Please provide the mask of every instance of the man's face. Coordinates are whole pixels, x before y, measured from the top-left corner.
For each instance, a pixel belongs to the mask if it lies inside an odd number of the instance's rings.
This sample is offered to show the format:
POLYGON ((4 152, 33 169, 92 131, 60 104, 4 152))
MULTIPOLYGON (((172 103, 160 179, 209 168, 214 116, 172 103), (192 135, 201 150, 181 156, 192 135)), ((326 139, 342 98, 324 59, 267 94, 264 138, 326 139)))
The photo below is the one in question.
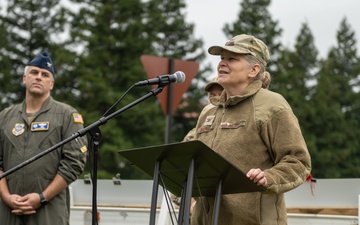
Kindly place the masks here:
POLYGON ((23 76, 23 83, 25 86, 28 94, 37 95, 44 95, 49 94, 51 90, 52 90, 54 85, 54 81, 53 74, 47 70, 37 67, 33 66, 29 66, 29 67, 23 76))

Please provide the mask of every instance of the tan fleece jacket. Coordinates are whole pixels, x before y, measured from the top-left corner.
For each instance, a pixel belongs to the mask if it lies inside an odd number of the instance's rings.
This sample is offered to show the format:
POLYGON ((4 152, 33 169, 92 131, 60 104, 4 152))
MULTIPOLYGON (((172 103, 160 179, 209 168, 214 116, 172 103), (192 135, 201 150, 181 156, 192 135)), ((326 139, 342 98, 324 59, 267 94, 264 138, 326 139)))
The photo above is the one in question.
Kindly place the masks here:
MULTIPOLYGON (((239 224, 246 225, 283 225, 287 224, 284 192, 291 190, 302 184, 310 172, 311 168, 311 160, 296 117, 287 102, 281 95, 262 88, 260 81, 253 81, 244 91, 241 95, 227 98, 225 92, 218 98, 213 98, 211 103, 216 106, 201 114, 196 127, 196 139, 202 141, 245 173, 252 168, 259 168, 264 170, 268 183, 267 187, 268 191, 263 193, 258 192, 223 195, 221 201, 220 212, 218 224, 223 225, 239 224)), ((212 219, 213 203, 213 198, 203 197, 198 199, 191 220, 192 225, 205 224, 212 219)))

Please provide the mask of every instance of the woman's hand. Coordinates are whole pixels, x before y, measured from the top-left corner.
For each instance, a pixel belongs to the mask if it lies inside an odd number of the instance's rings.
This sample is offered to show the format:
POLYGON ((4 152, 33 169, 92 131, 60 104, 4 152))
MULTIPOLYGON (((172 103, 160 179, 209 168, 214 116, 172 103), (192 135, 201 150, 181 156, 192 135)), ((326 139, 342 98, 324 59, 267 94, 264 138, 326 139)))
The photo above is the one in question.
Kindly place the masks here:
POLYGON ((266 187, 267 183, 267 178, 266 180, 265 174, 261 169, 257 168, 258 169, 250 169, 246 175, 247 177, 258 185, 261 186, 266 187))

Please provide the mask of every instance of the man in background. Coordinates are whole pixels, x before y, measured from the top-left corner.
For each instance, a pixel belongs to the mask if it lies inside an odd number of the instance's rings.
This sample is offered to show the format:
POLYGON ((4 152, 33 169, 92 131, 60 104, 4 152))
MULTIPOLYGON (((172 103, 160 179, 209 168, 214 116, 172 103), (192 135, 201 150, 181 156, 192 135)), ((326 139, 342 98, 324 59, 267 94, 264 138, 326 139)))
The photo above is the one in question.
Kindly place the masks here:
MULTIPOLYGON (((73 107, 57 101, 52 98, 50 93, 54 86, 54 67, 51 59, 46 51, 37 56, 26 65, 22 81, 26 89, 25 99, 22 103, 10 107, 0 112, 0 175, 17 165, 62 141, 83 128, 83 118, 73 107)), ((45 155, 37 160, 5 177, 0 180, 0 206, 1 224, 12 225, 69 225, 70 203, 69 184, 77 179, 83 171, 86 159, 87 141, 86 137, 80 137, 45 155)))

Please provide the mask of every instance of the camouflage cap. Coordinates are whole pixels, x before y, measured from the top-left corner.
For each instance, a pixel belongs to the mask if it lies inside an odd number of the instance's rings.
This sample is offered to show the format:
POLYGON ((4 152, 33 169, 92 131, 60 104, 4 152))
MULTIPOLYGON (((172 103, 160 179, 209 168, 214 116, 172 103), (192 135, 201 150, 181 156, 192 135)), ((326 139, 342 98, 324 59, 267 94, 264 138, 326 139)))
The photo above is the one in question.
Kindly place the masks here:
POLYGON ((30 66, 34 66, 47 70, 53 74, 53 76, 55 75, 54 72, 54 67, 51 59, 47 51, 45 51, 38 55, 26 65, 30 66))
POLYGON ((212 86, 215 85, 220 85, 218 86, 222 87, 218 82, 218 77, 214 77, 216 78, 213 78, 210 82, 206 84, 205 89, 206 92, 209 92, 212 86))
POLYGON ((254 56, 265 68, 270 57, 270 53, 268 48, 263 41, 260 40, 251 35, 242 34, 234 37, 229 40, 225 43, 225 46, 213 46, 208 49, 208 52, 213 55, 221 55, 222 50, 226 50, 234 53, 243 54, 249 54, 253 56, 254 56))

